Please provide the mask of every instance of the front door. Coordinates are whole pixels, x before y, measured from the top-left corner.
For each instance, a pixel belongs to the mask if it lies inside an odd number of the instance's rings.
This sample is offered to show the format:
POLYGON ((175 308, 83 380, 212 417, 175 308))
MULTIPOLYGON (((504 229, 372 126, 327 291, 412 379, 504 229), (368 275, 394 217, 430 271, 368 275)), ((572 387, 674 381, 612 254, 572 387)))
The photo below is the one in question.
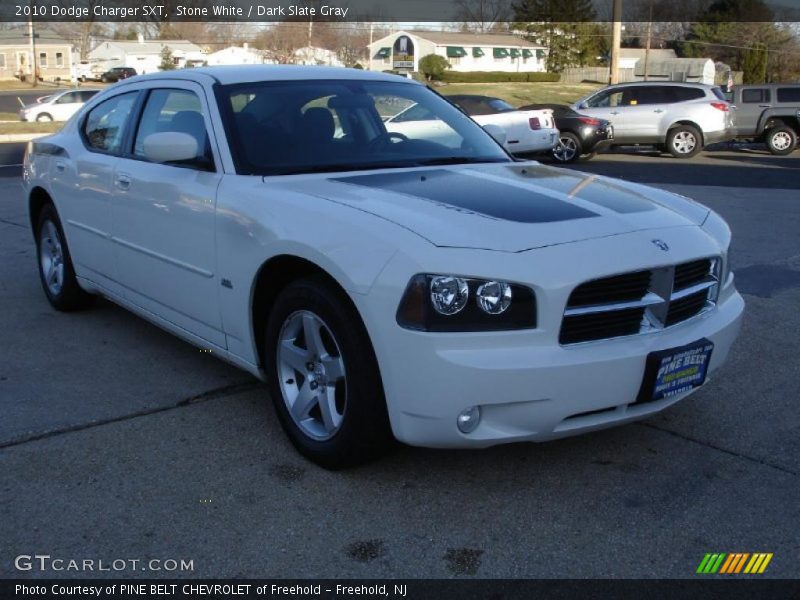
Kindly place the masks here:
POLYGON ((114 253, 121 283, 125 286, 125 296, 131 302, 220 347, 225 346, 218 301, 219 281, 216 271, 215 218, 216 191, 222 177, 211 150, 209 135, 208 105, 202 88, 192 82, 171 83, 169 88, 159 87, 155 81, 148 90, 130 152, 117 163, 114 175, 114 253), (144 150, 146 137, 159 132, 178 132, 190 135, 197 140, 198 154, 195 160, 182 164, 161 164, 147 161, 144 150))
POLYGON ((620 133, 624 131, 625 114, 623 110, 623 92, 624 88, 615 88, 613 87, 602 90, 589 98, 576 109, 582 114, 600 119, 608 120, 613 125, 615 140, 623 137, 620 133))
POLYGON ((735 108, 735 119, 738 135, 755 135, 757 131, 761 114, 766 110, 772 107, 771 89, 767 88, 746 88, 741 91, 741 97, 735 108))

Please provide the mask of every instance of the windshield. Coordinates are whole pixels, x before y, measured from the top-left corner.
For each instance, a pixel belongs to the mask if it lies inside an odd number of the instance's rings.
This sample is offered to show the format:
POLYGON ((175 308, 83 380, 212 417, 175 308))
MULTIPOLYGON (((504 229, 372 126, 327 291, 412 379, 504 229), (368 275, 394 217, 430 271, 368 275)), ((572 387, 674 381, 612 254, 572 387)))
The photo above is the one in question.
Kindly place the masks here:
POLYGON ((482 162, 511 162, 510 156, 470 118, 424 86, 401 82, 376 82, 353 80, 305 80, 297 81, 257 82, 221 87, 221 105, 227 114, 228 137, 238 174, 271 175, 482 162))

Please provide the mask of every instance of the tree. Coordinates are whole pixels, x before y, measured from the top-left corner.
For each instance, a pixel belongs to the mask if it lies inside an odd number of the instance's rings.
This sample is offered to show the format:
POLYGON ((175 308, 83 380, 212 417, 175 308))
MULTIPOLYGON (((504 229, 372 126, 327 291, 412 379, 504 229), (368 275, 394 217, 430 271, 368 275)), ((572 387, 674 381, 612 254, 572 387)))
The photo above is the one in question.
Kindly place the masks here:
POLYGON ((441 79, 447 69, 451 68, 450 63, 442 56, 434 54, 430 54, 423 57, 419 60, 419 69, 421 73, 423 73, 428 81, 441 79))
POLYGON ((495 29, 502 23, 508 20, 510 13, 508 3, 504 0, 454 0, 457 10, 457 14, 463 30, 480 33, 487 33, 495 29))
POLYGON ((547 70, 551 72, 562 72, 566 67, 593 65, 603 53, 603 49, 606 44, 604 27, 594 21, 596 14, 591 0, 520 0, 513 4, 514 28, 525 32, 526 39, 548 48, 547 70))
POLYGON ((742 62, 743 80, 743 84, 760 84, 766 82, 767 72, 768 58, 765 46, 759 43, 756 47, 746 53, 742 62))
POLYGON ((168 46, 164 46, 160 54, 161 58, 161 61, 159 65, 159 69, 163 71, 174 70, 176 67, 173 58, 173 54, 171 48, 168 46))

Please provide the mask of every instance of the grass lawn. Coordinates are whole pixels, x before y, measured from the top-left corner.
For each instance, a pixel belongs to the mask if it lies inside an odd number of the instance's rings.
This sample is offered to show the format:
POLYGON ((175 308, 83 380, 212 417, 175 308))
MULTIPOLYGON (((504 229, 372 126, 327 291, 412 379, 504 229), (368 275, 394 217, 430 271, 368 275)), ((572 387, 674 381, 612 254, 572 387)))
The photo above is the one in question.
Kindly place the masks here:
POLYGON ((492 96, 503 99, 515 106, 537 103, 554 103, 569 104, 603 86, 599 84, 569 84, 545 82, 539 83, 530 83, 508 82, 506 83, 452 83, 436 87, 435 90, 445 95, 456 94, 471 94, 492 96))
POLYGON ((59 87, 68 86, 70 82, 66 81, 57 84, 54 82, 39 82, 35 89, 30 82, 22 82, 17 79, 12 79, 10 80, 0 80, 0 91, 13 90, 29 91, 44 90, 41 95, 46 95, 47 91, 59 87))
POLYGON ((32 133, 52 133, 58 131, 63 126, 64 122, 46 122, 42 123, 32 122, 21 122, 17 121, 12 123, 0 123, 0 135, 5 134, 32 133))
POLYGON ((0 121, 18 121, 19 119, 18 113, 6 112, 0 112, 0 121))

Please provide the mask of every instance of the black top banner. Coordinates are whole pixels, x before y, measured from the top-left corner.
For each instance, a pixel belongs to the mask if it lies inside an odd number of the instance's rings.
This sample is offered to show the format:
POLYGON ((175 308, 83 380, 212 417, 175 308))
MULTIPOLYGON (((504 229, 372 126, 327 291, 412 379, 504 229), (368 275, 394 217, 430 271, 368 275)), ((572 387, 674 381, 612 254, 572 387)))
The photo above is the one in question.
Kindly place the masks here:
MULTIPOLYGON (((19 22, 30 20, 45 22, 128 22, 155 21, 184 22, 259 22, 292 21, 385 22, 405 23, 418 22, 479 22, 490 23, 519 21, 534 22, 607 22, 612 20, 612 0, 142 0, 3 0, 0 4, 0 21, 19 22)), ((800 21, 800 3, 796 0, 622 0, 622 22, 698 22, 702 21, 753 22, 800 21)))

